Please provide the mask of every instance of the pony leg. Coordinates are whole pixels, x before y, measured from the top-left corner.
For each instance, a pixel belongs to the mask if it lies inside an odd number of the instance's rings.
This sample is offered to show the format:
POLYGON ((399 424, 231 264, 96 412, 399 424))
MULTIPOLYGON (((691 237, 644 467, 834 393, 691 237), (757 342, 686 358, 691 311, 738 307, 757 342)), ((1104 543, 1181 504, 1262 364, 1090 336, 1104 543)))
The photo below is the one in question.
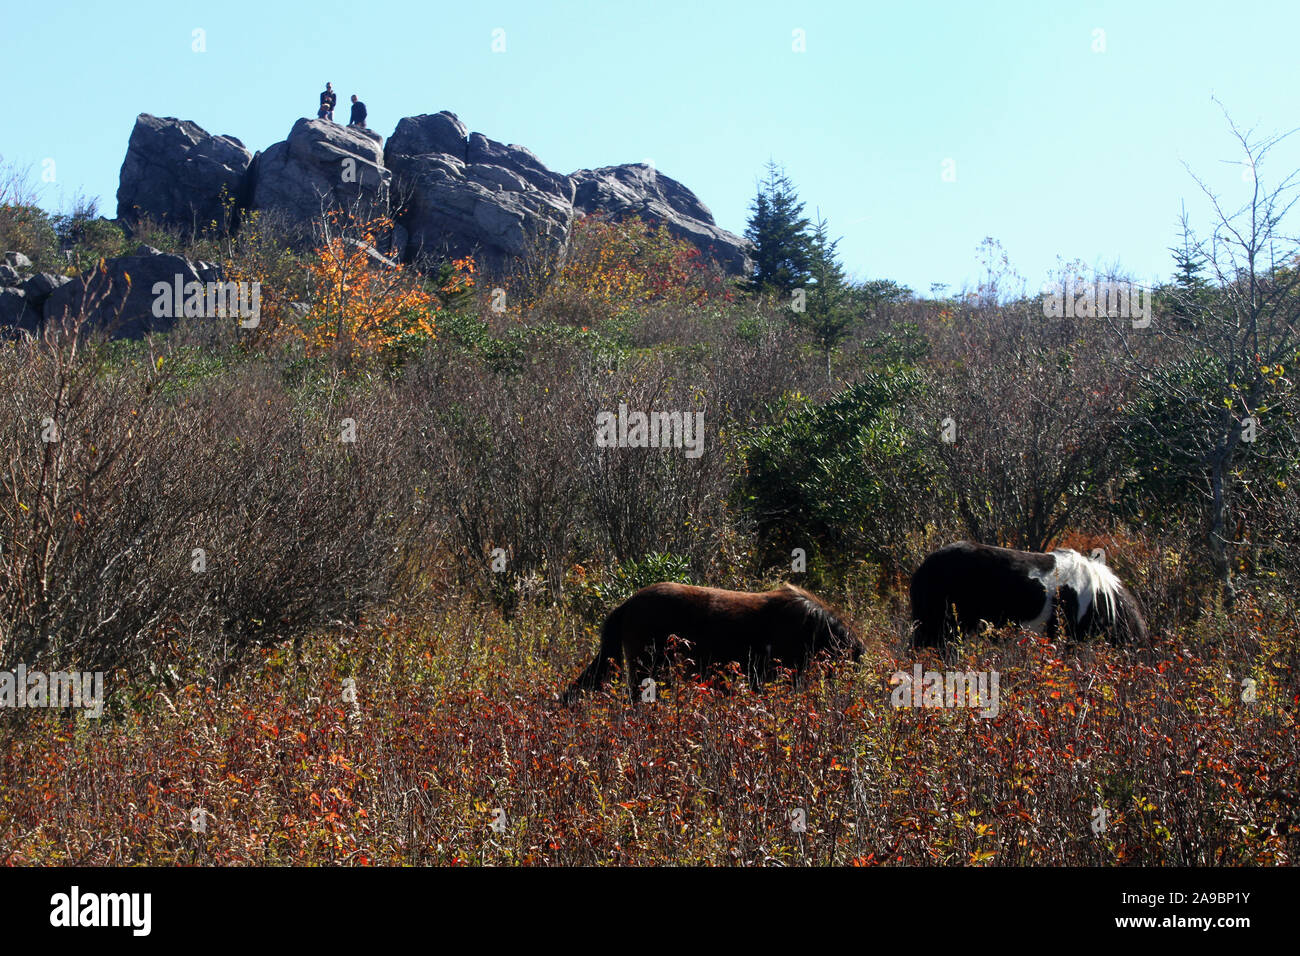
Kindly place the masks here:
POLYGON ((653 646, 651 642, 638 641, 626 643, 624 648, 627 667, 628 693, 632 703, 639 703, 642 695, 642 682, 648 678, 652 678, 653 670, 653 646))
POLYGON ((928 601, 918 608, 914 608, 914 616, 912 634, 912 647, 917 648, 932 647, 942 652, 951 641, 959 632, 960 628, 955 611, 951 604, 928 601))
POLYGON ((759 651, 751 649, 747 657, 746 676, 751 690, 755 693, 760 692, 764 683, 769 679, 772 664, 771 657, 771 646, 767 645, 763 650, 759 651))

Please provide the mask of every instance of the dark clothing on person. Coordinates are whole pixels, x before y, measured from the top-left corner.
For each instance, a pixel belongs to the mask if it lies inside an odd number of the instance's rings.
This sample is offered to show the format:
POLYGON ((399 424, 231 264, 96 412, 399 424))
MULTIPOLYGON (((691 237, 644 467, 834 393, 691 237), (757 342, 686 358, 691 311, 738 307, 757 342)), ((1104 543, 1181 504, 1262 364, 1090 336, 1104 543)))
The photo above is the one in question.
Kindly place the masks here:
POLYGON ((367 112, 365 104, 359 100, 352 104, 351 108, 350 125, 365 126, 367 112))
POLYGON ((317 117, 333 121, 333 111, 337 101, 337 94, 331 90, 324 90, 320 96, 320 110, 317 117))

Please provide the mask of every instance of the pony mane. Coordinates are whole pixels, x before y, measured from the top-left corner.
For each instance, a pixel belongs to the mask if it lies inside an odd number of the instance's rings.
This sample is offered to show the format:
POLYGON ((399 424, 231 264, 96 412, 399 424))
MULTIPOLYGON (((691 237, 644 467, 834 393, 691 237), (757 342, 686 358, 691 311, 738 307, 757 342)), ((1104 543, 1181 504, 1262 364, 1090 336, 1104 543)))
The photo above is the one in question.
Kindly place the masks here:
POLYGON ((1049 577, 1053 588, 1068 586, 1080 597, 1077 620, 1081 621, 1094 601, 1103 609, 1108 620, 1114 621, 1116 617, 1116 599, 1123 586, 1110 568, 1100 561, 1084 555, 1072 549, 1056 549, 1052 552, 1056 559, 1056 564, 1049 577))
POLYGON ((811 593, 788 582, 782 582, 777 590, 803 609, 806 618, 812 618, 836 640, 842 636, 852 637, 851 630, 831 607, 811 593))
POLYGON ((785 592, 791 596, 798 598, 806 603, 810 603, 818 607, 822 606, 820 601, 811 593, 788 582, 782 581, 776 590, 785 592))
POLYGON ((782 582, 777 590, 793 602, 800 604, 808 615, 835 620, 835 616, 826 605, 811 593, 787 582, 782 582))

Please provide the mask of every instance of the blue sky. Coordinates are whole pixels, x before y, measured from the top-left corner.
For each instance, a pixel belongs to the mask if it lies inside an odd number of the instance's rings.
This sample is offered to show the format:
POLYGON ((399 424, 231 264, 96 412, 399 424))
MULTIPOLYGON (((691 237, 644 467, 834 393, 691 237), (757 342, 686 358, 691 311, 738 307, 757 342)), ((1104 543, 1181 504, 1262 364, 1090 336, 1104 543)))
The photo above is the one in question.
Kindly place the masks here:
MULTIPOLYGON (((7 104, 0 112, 0 157, 39 173, 52 158, 57 182, 45 187, 43 203, 52 209, 84 191, 113 216, 118 172, 136 113, 184 117, 260 150, 285 137, 296 117, 313 114, 319 89, 331 79, 343 104, 354 91, 368 104, 371 126, 387 136, 401 116, 448 109, 485 136, 527 146, 556 171, 647 160, 696 191, 724 228, 742 232, 757 179, 769 157, 784 165, 809 209, 826 216, 851 275, 896 279, 924 293, 937 281, 956 289, 979 281, 978 244, 994 236, 1034 289, 1064 259, 1123 269, 1142 282, 1167 276, 1183 201, 1195 225, 1209 227, 1209 211, 1183 164, 1209 180, 1231 201, 1246 198, 1235 151, 1214 94, 1243 126, 1274 133, 1300 126, 1296 57, 1300 4, 1293 2, 958 3, 776 2, 632 2, 386 3, 149 2, 17 3, 5 0, 0 50, 7 104), (504 30, 505 52, 493 52, 493 30, 504 30), (204 30, 206 52, 194 52, 193 30, 204 30), (795 52, 795 30, 803 30, 805 52, 795 52), (941 175, 951 158, 956 181, 941 175)), ((1299 134, 1260 171, 1265 184, 1300 166, 1299 134)))

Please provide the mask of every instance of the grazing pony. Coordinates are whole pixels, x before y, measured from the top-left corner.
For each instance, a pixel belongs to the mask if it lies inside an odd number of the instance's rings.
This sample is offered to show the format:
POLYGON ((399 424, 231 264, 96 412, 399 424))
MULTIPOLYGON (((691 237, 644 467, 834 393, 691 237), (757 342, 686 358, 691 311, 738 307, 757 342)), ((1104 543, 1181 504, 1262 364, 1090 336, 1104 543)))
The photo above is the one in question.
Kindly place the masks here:
POLYGON ((1065 548, 1048 553, 1033 553, 964 542, 953 543, 929 555, 913 576, 910 590, 914 646, 943 647, 954 632, 973 633, 983 620, 997 627, 1016 623, 1052 638, 1057 634, 1057 609, 1071 640, 1102 632, 1113 642, 1146 641, 1148 628, 1135 598, 1104 563, 1065 548))
POLYGON ((800 678, 817 653, 858 658, 864 648, 852 631, 832 610, 808 592, 786 583, 769 592, 750 593, 672 583, 659 583, 641 589, 612 611, 602 625, 597 656, 561 697, 567 705, 584 692, 604 686, 615 663, 625 666, 629 692, 634 701, 638 699, 641 683, 648 676, 661 682, 671 663, 682 664, 686 672, 700 677, 738 663, 754 690, 775 676, 778 665, 793 669, 800 678))

